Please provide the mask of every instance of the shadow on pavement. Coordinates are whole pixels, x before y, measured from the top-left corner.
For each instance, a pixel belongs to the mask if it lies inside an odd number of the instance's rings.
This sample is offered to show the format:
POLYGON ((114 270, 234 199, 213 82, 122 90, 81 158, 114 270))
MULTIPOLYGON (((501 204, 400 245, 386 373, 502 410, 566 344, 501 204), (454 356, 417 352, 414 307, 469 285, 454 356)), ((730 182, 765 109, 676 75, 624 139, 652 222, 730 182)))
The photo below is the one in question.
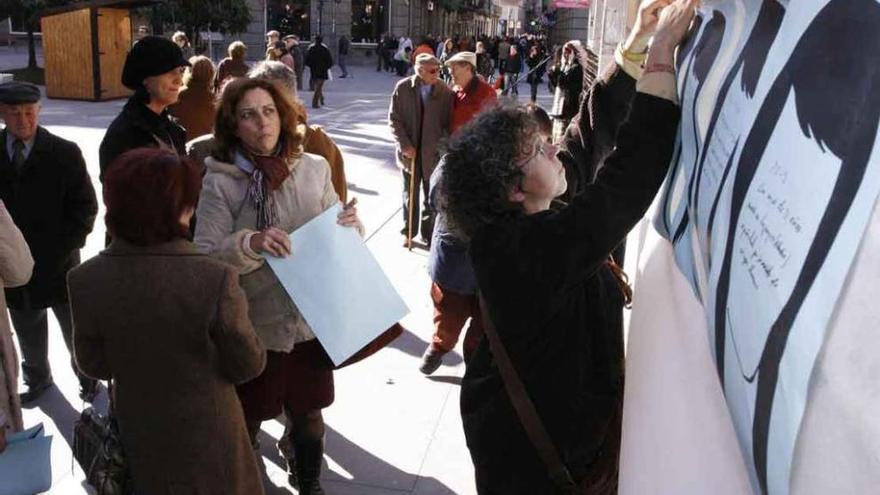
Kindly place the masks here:
MULTIPOLYGON (((396 339, 389 344, 389 347, 399 350, 407 354, 420 358, 429 344, 404 327, 404 332, 396 339)), ((445 366, 456 366, 464 360, 458 353, 453 351, 446 354, 443 360, 445 366)))
POLYGON ((68 445, 72 448, 73 442, 73 425, 80 415, 80 411, 74 408, 72 405, 60 391, 57 386, 54 385, 46 390, 42 396, 32 403, 27 405, 27 408, 38 408, 50 418, 68 445))
POLYGON ((347 185, 349 191, 360 194, 370 196, 379 196, 379 192, 374 190, 359 187, 357 184, 349 182, 347 185))
MULTIPOLYGON (((418 482, 421 492, 442 495, 456 493, 435 478, 425 478, 402 470, 386 462, 347 439, 327 424, 325 456, 329 458, 345 472, 349 474, 350 478, 331 470, 325 459, 322 469, 322 481, 405 492, 410 493, 418 482)), ((259 455, 285 472, 287 463, 280 455, 276 446, 277 440, 262 430, 258 437, 260 444, 259 455)), ((294 493, 291 488, 278 486, 267 476, 265 467, 261 465, 264 488, 267 495, 294 493)))
POLYGON ((434 382, 450 384, 455 385, 461 385, 462 380, 462 376, 446 375, 432 375, 427 377, 430 380, 434 382))
POLYGON ((421 491, 428 493, 442 495, 456 495, 453 491, 437 479, 430 477, 420 477, 416 474, 408 473, 386 462, 352 442, 328 426, 326 435, 327 455, 331 458, 343 469, 351 475, 352 479, 347 479, 332 471, 326 471, 322 478, 328 481, 368 486, 390 490, 402 490, 410 493, 418 482, 421 491), (381 480, 381 486, 374 480, 381 480))

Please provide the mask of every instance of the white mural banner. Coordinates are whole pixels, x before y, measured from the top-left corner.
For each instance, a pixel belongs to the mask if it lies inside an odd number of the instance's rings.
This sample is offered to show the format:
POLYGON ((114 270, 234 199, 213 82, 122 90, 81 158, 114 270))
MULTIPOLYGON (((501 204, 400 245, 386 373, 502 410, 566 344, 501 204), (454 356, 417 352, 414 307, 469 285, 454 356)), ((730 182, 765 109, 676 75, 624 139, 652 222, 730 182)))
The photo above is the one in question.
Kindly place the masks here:
MULTIPOLYGON (((666 183, 655 205, 654 227, 661 237, 642 256, 645 279, 639 279, 630 333, 623 462, 634 452, 633 408, 630 400, 645 384, 632 381, 649 362, 668 358, 641 348, 638 338, 648 338, 640 325, 656 328, 657 321, 640 315, 640 311, 658 311, 656 300, 644 302, 644 296, 682 281, 690 291, 691 315, 701 313, 716 382, 692 389, 706 394, 698 399, 711 404, 713 386, 722 392, 727 411, 707 410, 697 414, 720 435, 732 424, 752 492, 777 495, 790 493, 794 459, 817 360, 880 191, 880 142, 877 138, 880 103, 880 4, 875 0, 732 0, 703 2, 696 28, 678 58, 682 119, 679 141, 666 183), (651 264, 669 264, 664 256, 675 260, 676 271, 661 276, 651 264)), ((729 477, 741 476, 740 466, 730 465, 729 477)), ((626 490, 628 479, 621 479, 622 493, 648 493, 626 490)), ((711 371, 700 367, 692 372, 703 375, 711 371)), ((687 490, 666 493, 706 493, 687 490)), ((674 314, 665 323, 675 326, 674 314)))

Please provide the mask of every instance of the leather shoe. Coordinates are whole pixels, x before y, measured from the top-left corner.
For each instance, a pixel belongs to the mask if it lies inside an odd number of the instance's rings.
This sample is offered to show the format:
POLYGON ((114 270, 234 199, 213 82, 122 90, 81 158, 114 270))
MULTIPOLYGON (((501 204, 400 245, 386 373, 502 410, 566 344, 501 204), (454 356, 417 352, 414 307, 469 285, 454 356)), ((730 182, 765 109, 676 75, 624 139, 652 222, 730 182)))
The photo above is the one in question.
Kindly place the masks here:
POLYGON ((23 405, 30 403, 39 399, 47 389, 49 389, 53 384, 53 382, 46 382, 36 385, 29 385, 27 391, 22 393, 19 395, 22 406, 23 405))
POLYGON ((93 403, 99 392, 98 384, 98 380, 91 380, 80 384, 79 398, 88 403, 93 403))
POLYGON ((422 363, 419 369, 424 375, 430 375, 438 369, 442 363, 445 352, 431 345, 429 345, 422 358, 422 363))

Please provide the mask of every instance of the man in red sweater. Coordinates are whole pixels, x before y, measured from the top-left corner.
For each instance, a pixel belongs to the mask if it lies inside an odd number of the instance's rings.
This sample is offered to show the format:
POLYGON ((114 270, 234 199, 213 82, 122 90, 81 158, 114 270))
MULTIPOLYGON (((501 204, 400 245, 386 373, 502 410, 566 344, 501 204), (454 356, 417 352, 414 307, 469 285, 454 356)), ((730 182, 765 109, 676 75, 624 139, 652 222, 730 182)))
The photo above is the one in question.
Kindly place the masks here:
POLYGON ((472 52, 459 52, 446 62, 450 68, 456 91, 452 114, 451 133, 454 133, 483 109, 493 105, 497 101, 496 92, 491 86, 476 76, 476 55, 472 52))
MULTIPOLYGON (((464 357, 467 362, 483 335, 482 319, 479 314, 479 303, 475 292, 476 284, 467 252, 467 243, 457 239, 447 227, 445 216, 442 211, 438 214, 429 254, 429 269, 432 279, 431 296, 434 306, 434 334, 423 355, 420 371, 429 376, 442 364, 443 356, 454 348, 466 323, 470 320, 463 344, 464 357)), ((476 75, 476 55, 472 52, 459 52, 448 60, 456 90, 452 111, 450 133, 454 133, 481 111, 495 105, 497 99, 495 90, 476 75)), ((431 180, 432 186, 441 180, 442 166, 438 166, 431 180)))

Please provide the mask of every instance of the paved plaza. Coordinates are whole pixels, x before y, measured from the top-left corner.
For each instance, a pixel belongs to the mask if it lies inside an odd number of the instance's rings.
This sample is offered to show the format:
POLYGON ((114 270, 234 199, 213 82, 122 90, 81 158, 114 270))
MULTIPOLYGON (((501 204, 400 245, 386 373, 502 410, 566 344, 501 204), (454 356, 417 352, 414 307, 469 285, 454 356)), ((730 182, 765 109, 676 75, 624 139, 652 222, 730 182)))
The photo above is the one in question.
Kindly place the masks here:
MULTIPOLYGON (((327 428, 325 464, 321 483, 329 495, 474 494, 473 470, 463 436, 459 412, 459 388, 464 369, 459 348, 446 356, 445 365, 429 378, 418 372, 419 359, 431 336, 430 281, 426 273, 427 252, 417 249, 410 252, 402 247, 401 176, 393 161, 394 144, 386 121, 390 95, 398 78, 369 66, 351 66, 351 78, 330 81, 325 85, 326 107, 310 112, 309 121, 323 126, 344 152, 350 196, 358 198, 358 207, 367 231, 367 244, 408 305, 411 312, 402 322, 407 330, 397 341, 367 360, 335 373, 336 402, 324 411, 327 428)), ((72 428, 84 404, 77 398, 78 384, 67 363, 69 359, 56 322, 50 318, 50 354, 56 385, 23 412, 27 427, 42 421, 53 436, 53 494, 66 495, 90 493, 79 468, 71 459, 72 428)), ((98 147, 108 125, 124 104, 123 100, 99 103, 44 99, 41 123, 54 133, 76 142, 83 151, 98 195, 98 147)), ((260 436, 267 494, 297 493, 288 486, 282 460, 274 446, 284 427, 278 420, 265 422, 260 436)), ((104 245, 103 206, 83 253, 83 260, 96 255, 104 245)), ((0 72, 26 65, 25 50, 0 47, 0 72)), ((548 109, 551 97, 545 84, 539 92, 539 104, 548 109)), ((106 410, 107 400, 104 388, 95 406, 106 410)), ((520 101, 528 101, 528 85, 520 84, 520 101)), ((162 367, 162 356, 155 356, 156 367, 162 367)), ((305 92, 301 99, 309 101, 312 94, 305 92)))

